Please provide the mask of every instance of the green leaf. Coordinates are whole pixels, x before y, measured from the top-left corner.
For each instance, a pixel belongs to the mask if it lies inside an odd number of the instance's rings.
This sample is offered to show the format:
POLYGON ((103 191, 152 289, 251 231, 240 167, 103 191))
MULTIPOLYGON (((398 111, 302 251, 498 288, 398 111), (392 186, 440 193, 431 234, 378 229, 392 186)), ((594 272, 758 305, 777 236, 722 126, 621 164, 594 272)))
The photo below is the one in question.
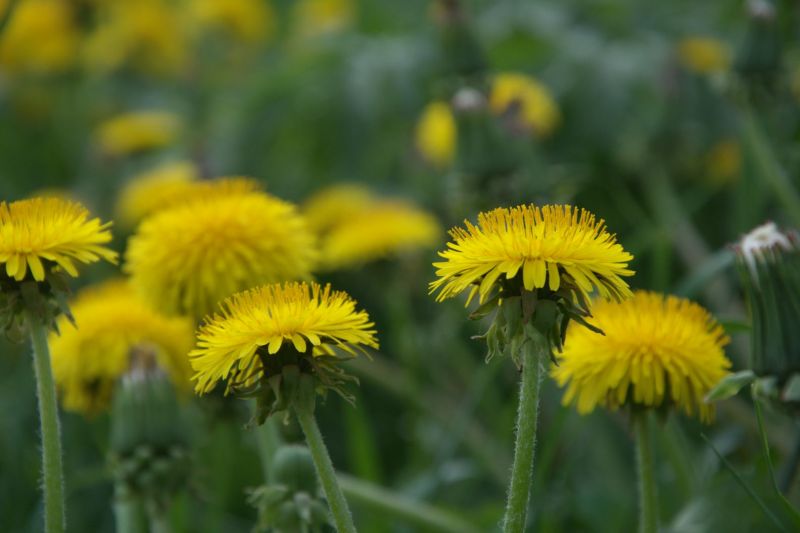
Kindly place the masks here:
POLYGON ((744 370, 727 376, 720 381, 705 397, 705 402, 712 402, 726 399, 736 395, 742 388, 754 382, 758 377, 750 370, 744 370))

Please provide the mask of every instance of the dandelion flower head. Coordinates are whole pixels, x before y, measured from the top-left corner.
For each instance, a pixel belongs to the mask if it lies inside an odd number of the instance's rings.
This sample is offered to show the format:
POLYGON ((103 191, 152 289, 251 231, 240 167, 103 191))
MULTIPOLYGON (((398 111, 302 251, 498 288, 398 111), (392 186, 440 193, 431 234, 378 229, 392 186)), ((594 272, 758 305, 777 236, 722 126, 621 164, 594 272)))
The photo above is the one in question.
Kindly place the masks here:
POLYGON ((79 34, 74 19, 74 15, 71 3, 60 0, 21 0, 15 5, 9 0, 0 0, 0 14, 10 17, 7 25, 0 40, 0 65, 11 71, 21 71, 41 74, 64 71, 74 63, 79 40, 79 34), (14 9, 10 14, 6 14, 7 9, 14 9))
POLYGON ((697 414, 701 420, 707 421, 713 416, 713 406, 704 402, 704 397, 726 374, 731 365, 722 348, 729 342, 724 330, 704 308, 686 299, 638 290, 631 299, 621 302, 596 302, 593 306, 591 323, 603 331, 604 335, 579 327, 569 327, 565 343, 557 367, 551 372, 559 385, 567 388, 562 403, 576 405, 578 412, 584 414, 590 412, 598 405, 614 409, 626 404, 647 408, 673 406, 691 416, 697 414))
POLYGON ((489 96, 489 106, 492 112, 498 115, 513 117, 524 128, 530 130, 540 137, 546 137, 551 134, 560 123, 560 111, 550 91, 536 79, 520 73, 509 72, 496 75, 492 83, 489 96))
POLYGON ((115 212, 118 222, 127 227, 132 227, 148 215, 167 205, 180 201, 198 178, 198 171, 192 163, 184 161, 168 163, 134 177, 121 191, 117 201, 115 212))
POLYGON ((96 132, 96 138, 102 150, 109 155, 121 156, 163 147, 172 143, 178 136, 181 126, 180 120, 175 114, 162 111, 142 111, 120 114, 100 124, 96 132))
POLYGON ((678 58, 681 64, 689 70, 698 74, 710 74, 727 70, 730 64, 730 52, 726 44, 716 39, 702 36, 685 38, 678 43, 677 50, 678 58))
POLYGON ((416 148, 425 160, 440 168, 444 167, 451 163, 455 156, 457 144, 457 123, 450 107, 446 102, 435 101, 425 107, 416 125, 415 138, 416 148))

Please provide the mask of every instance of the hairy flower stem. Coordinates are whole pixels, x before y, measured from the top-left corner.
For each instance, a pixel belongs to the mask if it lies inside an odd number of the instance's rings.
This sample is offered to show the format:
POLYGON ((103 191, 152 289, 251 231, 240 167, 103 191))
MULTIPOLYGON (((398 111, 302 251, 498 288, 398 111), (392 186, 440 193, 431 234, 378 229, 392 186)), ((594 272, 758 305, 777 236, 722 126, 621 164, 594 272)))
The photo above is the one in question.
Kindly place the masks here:
POLYGON ((355 533, 356 531, 349 508, 338 482, 331 460, 313 413, 312 409, 297 408, 296 412, 298 420, 304 434, 313 459, 318 476, 330 508, 336 528, 339 533, 355 533))
POLYGON ((503 527, 504 533, 521 533, 525 527, 532 479, 538 415, 542 359, 547 357, 547 344, 543 337, 530 340, 523 345, 522 364, 522 372, 517 417, 515 450, 503 527))
POLYGON ((46 533, 63 533, 65 529, 65 511, 62 456, 56 392, 51 368, 49 351, 47 341, 47 328, 40 318, 28 310, 26 318, 32 341, 42 444, 42 451, 45 527, 46 533))
POLYGON ((654 465, 651 441, 647 413, 636 413, 633 418, 634 429, 635 433, 640 514, 639 533, 656 533, 658 528, 658 515, 657 492, 654 475, 654 465))

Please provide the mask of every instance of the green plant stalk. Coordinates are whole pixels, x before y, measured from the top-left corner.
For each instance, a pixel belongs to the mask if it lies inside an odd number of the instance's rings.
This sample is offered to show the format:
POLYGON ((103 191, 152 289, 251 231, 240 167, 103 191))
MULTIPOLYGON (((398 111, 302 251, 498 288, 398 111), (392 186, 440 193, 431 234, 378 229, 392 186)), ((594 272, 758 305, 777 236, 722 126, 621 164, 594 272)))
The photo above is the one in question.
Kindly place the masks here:
POLYGON ((50 361, 50 356, 47 341, 47 327, 32 312, 27 311, 26 318, 32 341, 42 445, 43 483, 44 494, 45 528, 46 533, 62 533, 65 529, 65 510, 62 456, 56 392, 50 361))
POLYGON ((125 492, 116 487, 114 502, 114 514, 116 530, 117 533, 146 533, 148 529, 144 514, 142 505, 140 500, 129 495, 124 495, 125 492))
POLYGON ((640 516, 639 525, 639 533, 656 533, 658 529, 658 513, 657 492, 654 474, 654 464, 651 438, 648 423, 647 412, 634 414, 633 419, 636 443, 636 451, 639 497, 640 516))
POLYGON ((323 488, 338 533, 355 533, 356 529, 346 500, 339 485, 330 457, 313 414, 313 409, 295 409, 298 420, 305 437, 314 462, 318 477, 323 488))
POLYGON ((523 345, 522 370, 516 428, 515 450, 503 527, 504 533, 521 533, 525 527, 532 479, 538 415, 541 372, 541 359, 547 356, 543 339, 530 340, 523 345))
POLYGON ((273 471, 273 460, 275 452, 282 444, 282 439, 280 433, 275 417, 269 417, 262 425, 258 426, 254 429, 258 454, 262 465, 262 469, 265 483, 272 481, 273 471))
POLYGON ((147 507, 148 509, 149 529, 150 533, 169 533, 173 530, 170 525, 169 518, 164 507, 156 502, 151 501, 147 507))

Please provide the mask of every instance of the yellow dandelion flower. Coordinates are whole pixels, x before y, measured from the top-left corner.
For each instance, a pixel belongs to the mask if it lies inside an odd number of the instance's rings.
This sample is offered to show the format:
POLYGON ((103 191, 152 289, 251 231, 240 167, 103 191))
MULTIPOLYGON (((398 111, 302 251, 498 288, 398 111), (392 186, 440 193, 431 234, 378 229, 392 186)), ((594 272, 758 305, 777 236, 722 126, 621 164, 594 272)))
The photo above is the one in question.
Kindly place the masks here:
POLYGON ((186 318, 165 317, 143 303, 126 281, 117 280, 81 291, 70 305, 77 327, 73 326, 65 316, 58 317, 59 334, 51 333, 49 341, 52 354, 52 366, 55 380, 60 391, 65 409, 92 415, 108 407, 117 380, 130 369, 131 357, 135 350, 144 350, 152 354, 160 367, 167 373, 178 388, 188 388, 191 373, 188 357, 194 338, 192 321, 186 318))
POLYGON ((356 309, 356 302, 344 292, 331 290, 330 284, 323 287, 313 282, 309 284, 293 282, 260 287, 234 295, 221 304, 221 313, 208 318, 198 333, 197 348, 190 353, 190 363, 195 372, 196 392, 202 394, 211 391, 219 381, 226 381, 228 391, 246 388, 264 377, 271 360, 277 360, 282 346, 292 347, 301 357, 313 358, 331 353, 334 348, 353 354, 367 347, 378 348, 374 327, 367 313, 356 309))
POLYGON ((608 232, 604 222, 585 210, 566 205, 547 205, 542 207, 522 205, 514 208, 500 208, 479 214, 477 226, 465 220, 466 229, 456 227, 449 232, 454 241, 447 244, 448 249, 439 254, 446 261, 435 263, 438 279, 430 284, 431 292, 439 291, 437 301, 456 296, 472 286, 468 302, 479 292, 481 303, 486 300, 499 280, 518 278, 525 289, 529 291, 546 287, 555 292, 564 284, 572 286, 586 298, 595 289, 604 298, 623 299, 631 294, 627 284, 622 278, 634 274, 626 267, 633 257, 617 243, 615 235, 608 232))
POLYGON ((275 14, 270 4, 264 0, 192 0, 190 6, 195 23, 201 31, 222 31, 235 38, 246 43, 257 43, 268 39, 274 31, 275 21, 275 14))
POLYGON ((678 58, 681 64, 687 69, 698 74, 709 74, 726 71, 730 65, 730 52, 726 44, 716 39, 705 37, 690 37, 682 40, 678 43, 677 50, 678 58))
POLYGON ((133 227, 142 219, 165 205, 172 203, 183 197, 187 190, 199 176, 196 167, 190 162, 181 161, 167 163, 147 172, 135 176, 122 190, 118 198, 115 210, 118 222, 127 227, 133 227))
POLYGON ((345 268, 384 258, 390 255, 422 248, 432 248, 438 241, 443 231, 437 220, 431 215, 406 202, 396 201, 377 201, 367 209, 354 213, 346 220, 336 225, 321 238, 321 263, 324 268, 331 269, 345 268))
POLYGON ((13 7, 8 0, 0 1, 0 15, 4 15, 7 9, 14 8, 0 41, 0 65, 11 71, 23 71, 37 73, 49 73, 62 71, 72 66, 75 59, 79 38, 78 30, 75 25, 72 5, 62 0, 21 0, 13 7))
POLYGON ((124 155, 163 147, 168 145, 176 139, 181 129, 181 123, 178 117, 173 113, 158 111, 142 111, 122 114, 114 117, 100 124, 96 132, 97 141, 104 152, 113 155, 124 155))
POLYGON ((116 262, 117 254, 105 246, 112 238, 109 228, 111 223, 103 223, 97 218, 91 219, 88 210, 78 203, 56 198, 34 198, 10 203, 0 202, 0 264, 5 264, 5 274, 18 281, 23 281, 29 269, 34 281, 44 281, 48 270, 56 265, 75 278, 78 274, 75 261, 86 264, 102 260, 116 262))
POLYGON ((315 240, 295 206, 262 192, 237 189, 236 183, 249 183, 223 180, 218 182, 201 182, 201 194, 193 195, 185 201, 159 211, 142 221, 127 248, 125 270, 131 275, 133 284, 153 306, 168 313, 187 314, 198 318, 212 311, 218 302, 238 291, 261 284, 287 280, 308 278, 316 258, 315 240))
POLYGON ((534 132, 538 136, 545 137, 551 134, 560 123, 560 114, 559 109, 553 97, 548 89, 534 78, 518 73, 509 72, 496 75, 492 82, 489 98, 489 107, 492 112, 499 115, 510 116, 516 119, 519 125, 534 132))
POLYGON ((734 139, 725 139, 713 145, 705 157, 705 165, 707 174, 713 183, 722 184, 731 183, 739 176, 742 164, 742 156, 740 144, 734 139))
POLYGON ((342 31, 352 24, 355 14, 355 6, 353 0, 299 0, 293 6, 293 15, 294 33, 300 38, 310 38, 342 31))
POLYGON ((326 232, 348 218, 355 212, 359 212, 369 207, 375 200, 373 194, 366 188, 360 185, 347 183, 334 185, 320 190, 303 203, 303 213, 310 228, 319 234, 326 232))
POLYGON ((415 143, 418 151, 429 162, 440 168, 448 165, 454 160, 457 144, 457 127, 455 118, 448 104, 437 100, 427 105, 417 123, 415 134, 415 143))
POLYGON ((595 302, 591 322, 603 331, 604 336, 580 327, 570 327, 558 365, 552 372, 559 385, 568 387, 563 399, 564 406, 574 402, 580 414, 591 412, 598 405, 614 409, 625 404, 653 408, 670 405, 680 409, 690 416, 696 413, 706 422, 713 416, 713 406, 704 402, 704 397, 726 374, 731 365, 722 348, 729 342, 723 329, 704 308, 686 299, 637 290, 632 298, 623 302, 595 302))

